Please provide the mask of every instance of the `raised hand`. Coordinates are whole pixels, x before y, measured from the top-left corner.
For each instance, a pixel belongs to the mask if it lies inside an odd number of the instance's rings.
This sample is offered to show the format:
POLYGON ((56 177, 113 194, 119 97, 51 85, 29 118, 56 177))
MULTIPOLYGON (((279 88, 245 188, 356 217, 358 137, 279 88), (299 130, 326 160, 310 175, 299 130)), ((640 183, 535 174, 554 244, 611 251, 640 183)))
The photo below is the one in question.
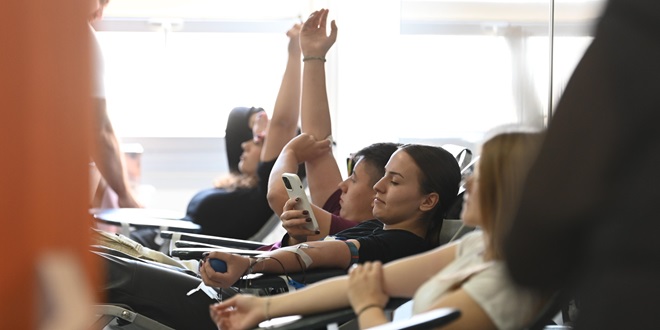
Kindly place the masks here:
POLYGON ((290 39, 288 47, 288 50, 289 54, 293 55, 295 54, 299 55, 301 51, 300 48, 300 33, 302 26, 302 24, 298 23, 299 24, 295 24, 292 28, 288 30, 286 34, 290 39))
POLYGON ((286 152, 293 152, 298 163, 301 163, 311 161, 322 155, 332 152, 332 142, 328 139, 318 141, 311 134, 302 133, 294 138, 285 146, 286 152))
POLYGON ((337 37, 337 27, 334 20, 331 21, 331 31, 328 36, 326 27, 327 23, 328 9, 322 9, 312 13, 304 23, 300 33, 300 43, 302 52, 304 57, 319 57, 324 58, 327 52, 335 42, 337 37))
POLYGON ((311 220, 308 212, 314 212, 311 210, 301 210, 295 209, 297 203, 296 199, 289 199, 284 206, 284 211, 281 215, 282 225, 293 240, 289 240, 289 245, 300 243, 307 241, 307 237, 310 236, 318 235, 319 233, 306 228, 306 226, 311 220))
POLYGON ((264 139, 267 134, 268 125, 269 121, 268 115, 263 111, 259 111, 256 115, 254 122, 252 126, 253 138, 257 143, 264 139))

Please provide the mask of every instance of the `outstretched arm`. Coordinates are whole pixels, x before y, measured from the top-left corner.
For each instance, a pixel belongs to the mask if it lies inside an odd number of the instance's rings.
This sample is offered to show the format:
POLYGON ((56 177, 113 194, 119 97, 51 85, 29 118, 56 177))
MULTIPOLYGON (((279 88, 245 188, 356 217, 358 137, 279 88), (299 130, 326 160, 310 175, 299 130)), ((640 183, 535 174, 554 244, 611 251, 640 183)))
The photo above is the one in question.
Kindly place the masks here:
POLYGON ((237 295, 224 302, 210 306, 210 314, 215 323, 223 330, 252 329, 262 321, 277 317, 296 314, 312 314, 348 306, 348 300, 346 295, 347 283, 346 277, 339 277, 330 279, 311 285, 307 288, 290 293, 266 297, 259 297, 251 295, 237 295))
MULTIPOLYGON (((337 27, 334 21, 331 22, 331 33, 327 36, 326 29, 328 10, 322 9, 311 14, 303 26, 301 32, 301 48, 303 56, 303 79, 301 113, 302 131, 312 136, 318 141, 325 139, 332 134, 330 114, 326 89, 325 56, 337 38, 337 27)), ((342 179, 337 163, 331 153, 322 157, 306 162, 307 179, 312 201, 317 204, 324 203, 335 190, 342 179)))
MULTIPOLYGON (((249 329, 264 320, 271 318, 298 314, 307 315, 350 306, 350 302, 348 297, 349 285, 348 276, 341 276, 318 282, 298 291, 264 298, 260 298, 249 295, 238 295, 222 303, 211 306, 211 315, 215 322, 223 329, 249 329)), ((412 297, 416 289, 429 278, 453 260, 455 252, 455 244, 422 254, 406 258, 399 261, 389 263, 382 268, 382 283, 384 295, 392 297, 412 297), (416 269, 415 273, 409 270, 416 269)), ((361 300, 365 305, 354 306, 360 309, 368 305, 369 300, 361 300)), ((384 303, 382 299, 378 303, 384 303)))
POLYGON ((247 257, 221 252, 214 251, 208 255, 208 259, 219 259, 225 261, 227 265, 227 271, 223 273, 216 272, 208 262, 202 261, 200 265, 200 274, 204 282, 208 285, 218 287, 229 287, 250 270, 251 263, 253 272, 261 273, 282 274, 300 272, 307 269, 330 268, 330 269, 347 268, 351 260, 351 254, 347 245, 342 241, 315 241, 302 245, 289 247, 299 249, 299 253, 282 249, 268 253, 269 257, 257 262, 247 257))
POLYGON ((267 139, 265 139, 261 154, 261 161, 270 161, 276 158, 284 147, 296 134, 298 123, 300 107, 301 87, 301 54, 299 42, 301 24, 296 24, 286 33, 289 38, 287 63, 275 104, 272 116, 268 125, 267 139))
POLYGON ((141 206, 134 197, 129 187, 125 173, 123 159, 119 144, 112 125, 106 111, 106 104, 105 99, 99 98, 95 98, 95 105, 96 111, 94 133, 95 131, 95 145, 93 149, 92 157, 101 175, 108 185, 118 196, 118 203, 120 207, 129 208, 136 208, 141 206))

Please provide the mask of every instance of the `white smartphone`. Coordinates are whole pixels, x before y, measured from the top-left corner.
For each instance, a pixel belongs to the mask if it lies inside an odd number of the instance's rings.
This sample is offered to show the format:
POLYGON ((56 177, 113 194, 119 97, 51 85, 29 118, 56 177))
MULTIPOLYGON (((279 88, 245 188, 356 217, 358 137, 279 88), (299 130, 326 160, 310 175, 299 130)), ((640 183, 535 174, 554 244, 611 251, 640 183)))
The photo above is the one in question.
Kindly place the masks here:
POLYGON ((307 229, 314 231, 318 231, 319 227, 312 208, 310 204, 300 179, 297 174, 291 173, 282 173, 282 179, 288 194, 289 198, 300 198, 300 202, 298 202, 296 209, 303 210, 307 210, 312 221, 306 224, 307 229))

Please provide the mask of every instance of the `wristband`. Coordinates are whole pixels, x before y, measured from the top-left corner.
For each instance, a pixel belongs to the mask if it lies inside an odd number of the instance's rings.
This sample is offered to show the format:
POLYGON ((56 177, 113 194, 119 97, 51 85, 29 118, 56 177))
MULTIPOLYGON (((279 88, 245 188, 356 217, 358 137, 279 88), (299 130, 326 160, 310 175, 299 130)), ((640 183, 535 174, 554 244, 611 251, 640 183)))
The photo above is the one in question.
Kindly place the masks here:
POLYGON ((348 268, 349 268, 355 264, 359 261, 359 251, 356 245, 352 242, 348 241, 344 241, 344 242, 348 247, 351 255, 351 259, 348 268))

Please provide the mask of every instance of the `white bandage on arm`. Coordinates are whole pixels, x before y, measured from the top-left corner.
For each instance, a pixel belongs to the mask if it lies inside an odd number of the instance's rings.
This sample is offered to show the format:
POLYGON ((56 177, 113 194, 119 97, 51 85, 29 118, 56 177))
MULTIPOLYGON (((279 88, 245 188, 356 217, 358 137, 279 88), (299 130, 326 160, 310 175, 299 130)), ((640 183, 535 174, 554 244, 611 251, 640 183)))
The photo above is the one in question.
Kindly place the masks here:
POLYGON ((298 255, 305 265, 306 270, 313 262, 312 258, 303 251, 305 249, 310 247, 306 244, 302 243, 297 245, 285 247, 280 248, 275 251, 269 252, 262 254, 258 255, 259 258, 264 258, 271 257, 274 252, 280 251, 284 251, 294 253, 298 255))

